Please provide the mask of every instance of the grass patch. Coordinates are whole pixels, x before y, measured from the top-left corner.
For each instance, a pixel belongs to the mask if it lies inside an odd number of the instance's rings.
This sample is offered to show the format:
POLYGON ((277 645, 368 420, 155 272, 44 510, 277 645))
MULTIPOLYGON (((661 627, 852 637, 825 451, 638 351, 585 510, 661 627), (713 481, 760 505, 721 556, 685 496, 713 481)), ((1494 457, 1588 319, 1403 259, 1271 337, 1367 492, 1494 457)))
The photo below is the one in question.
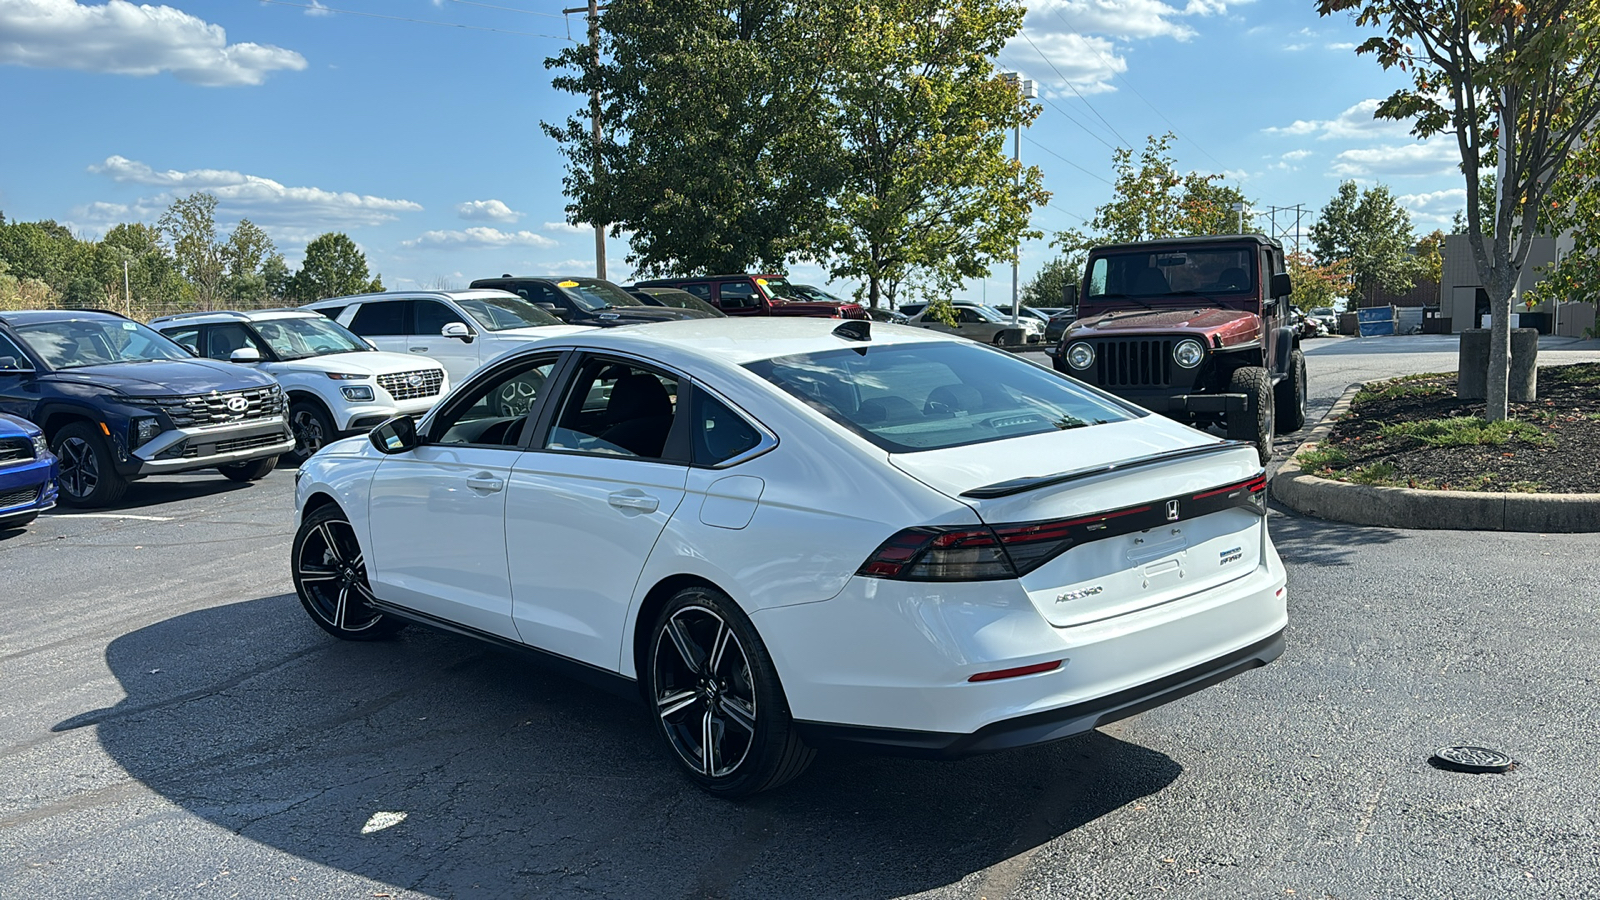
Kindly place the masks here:
POLYGON ((1397 470, 1392 463, 1382 462, 1354 469, 1344 473, 1344 477, 1349 481, 1356 484, 1376 486, 1394 486, 1400 483, 1396 476, 1397 470))
POLYGON ((1384 437, 1408 437, 1434 447, 1453 447, 1483 445, 1502 445, 1514 439, 1540 444, 1546 441, 1544 433, 1537 427, 1526 422, 1507 420, 1492 422, 1476 417, 1454 417, 1452 418, 1398 423, 1381 427, 1380 434, 1384 437))
POLYGON ((1297 459, 1302 471, 1313 472, 1323 472, 1342 469, 1348 466, 1350 461, 1348 455, 1338 447, 1323 444, 1299 455, 1297 459))
POLYGON ((1453 377, 1447 374, 1432 373, 1404 376, 1397 378, 1363 385, 1354 398, 1355 404, 1414 397, 1444 396, 1451 393, 1443 382, 1453 377))

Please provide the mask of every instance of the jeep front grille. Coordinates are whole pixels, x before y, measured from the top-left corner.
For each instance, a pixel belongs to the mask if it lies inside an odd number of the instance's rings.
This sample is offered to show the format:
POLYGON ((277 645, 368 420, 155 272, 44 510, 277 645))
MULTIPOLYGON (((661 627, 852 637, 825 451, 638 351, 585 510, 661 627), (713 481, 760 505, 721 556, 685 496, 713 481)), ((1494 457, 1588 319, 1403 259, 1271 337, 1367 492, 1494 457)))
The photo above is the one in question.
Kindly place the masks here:
POLYGON ((0 493, 0 510, 4 510, 32 504, 38 500, 40 489, 37 485, 29 488, 0 493))
POLYGON ((202 427, 251 421, 281 416, 283 412, 283 397, 281 389, 275 385, 269 387, 196 395, 156 398, 153 404, 171 418, 175 427, 182 428, 202 427), (244 401, 242 408, 236 409, 229 407, 239 407, 238 400, 244 401))
POLYGON ((440 391, 444 374, 443 369, 424 369, 381 375, 377 376, 377 383, 396 400, 405 400, 438 395, 440 391))
POLYGON ((1104 387, 1165 387, 1171 385, 1173 338, 1154 339, 1121 339, 1098 341, 1095 345, 1098 385, 1104 387))
POLYGON ((28 461, 34 459, 34 448, 31 439, 25 438, 6 438, 0 440, 0 465, 4 465, 28 461))

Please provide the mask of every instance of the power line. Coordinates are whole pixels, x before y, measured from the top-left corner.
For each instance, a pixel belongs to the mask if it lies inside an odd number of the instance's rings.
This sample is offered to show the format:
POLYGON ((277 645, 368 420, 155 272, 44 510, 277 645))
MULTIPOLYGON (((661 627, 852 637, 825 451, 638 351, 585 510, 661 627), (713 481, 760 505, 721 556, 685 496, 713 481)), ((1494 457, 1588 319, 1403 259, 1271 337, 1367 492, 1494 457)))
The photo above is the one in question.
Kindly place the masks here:
POLYGON ((1035 50, 1039 55, 1085 105, 1117 138, 1123 146, 1131 151, 1131 146, 1110 123, 1086 98, 1029 37, 1024 29, 1018 32, 1035 50))
POLYGON ((1067 210, 1051 202, 1046 204, 1048 206, 1072 217, 1085 224, 1090 224, 1089 220, 1077 214, 1067 210))
POLYGON ((452 2, 464 5, 484 8, 494 10, 512 12, 565 20, 565 16, 559 14, 494 5, 473 0, 449 0, 452 2))
POLYGON ((1107 70, 1127 87, 1171 128, 1175 134, 1192 144, 1221 169, 1226 169, 1225 165, 1196 142, 1184 135, 1173 122, 1150 101, 1129 81, 1118 72, 1112 64, 1088 39, 1071 28, 1071 24, 1059 10, 1055 8, 1054 13, 1068 28, 1068 32, 1090 49, 1106 66, 1107 70))
POLYGON ((1087 175, 1110 186, 1115 187, 1114 183, 1065 157, 1044 144, 1026 135, 1022 135, 1025 140, 1087 175))
POLYGON ((297 3, 286 0, 259 0, 263 3, 356 16, 446 27, 490 32, 518 36, 524 36, 569 41, 567 36, 516 31, 487 27, 435 21, 332 8, 327 6, 297 3))
MULTIPOLYGON (((1054 109, 1087 134, 1108 148, 1114 150, 1119 149, 1080 121, 1064 108, 1057 104, 1046 95, 1041 94, 1039 98, 1054 109)), ((1019 70, 1023 67, 1001 57, 1002 62, 1010 68, 1019 70)))

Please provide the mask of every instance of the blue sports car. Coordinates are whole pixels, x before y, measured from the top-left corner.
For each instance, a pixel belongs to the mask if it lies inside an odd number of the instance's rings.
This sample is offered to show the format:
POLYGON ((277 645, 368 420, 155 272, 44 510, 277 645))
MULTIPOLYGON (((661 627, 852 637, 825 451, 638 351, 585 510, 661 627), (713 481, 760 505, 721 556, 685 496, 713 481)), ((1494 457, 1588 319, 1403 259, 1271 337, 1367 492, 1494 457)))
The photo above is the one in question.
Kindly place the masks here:
POLYGON ((19 528, 33 521, 39 513, 54 506, 57 498, 58 462, 48 448, 42 430, 27 420, 0 414, 0 530, 19 528))

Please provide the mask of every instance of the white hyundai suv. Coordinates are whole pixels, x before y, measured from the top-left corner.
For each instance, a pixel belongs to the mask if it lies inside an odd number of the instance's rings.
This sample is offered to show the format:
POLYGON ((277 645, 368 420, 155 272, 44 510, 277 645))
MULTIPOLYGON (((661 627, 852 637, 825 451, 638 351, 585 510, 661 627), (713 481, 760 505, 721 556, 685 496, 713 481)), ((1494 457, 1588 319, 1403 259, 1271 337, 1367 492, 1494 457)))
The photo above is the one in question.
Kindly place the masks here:
POLYGON ((536 340, 588 331, 590 327, 569 325, 520 296, 502 290, 476 289, 460 291, 395 291, 325 299, 303 306, 337 321, 381 350, 426 355, 442 362, 453 383, 459 383, 497 356, 536 340))
POLYGON ((290 425, 297 441, 292 456, 302 461, 336 438, 366 430, 397 414, 422 415, 449 389, 450 378, 437 360, 412 354, 382 352, 319 313, 296 308, 242 312, 226 311, 189 313, 153 319, 149 326, 203 358, 253 365, 276 378, 288 396, 290 425))

